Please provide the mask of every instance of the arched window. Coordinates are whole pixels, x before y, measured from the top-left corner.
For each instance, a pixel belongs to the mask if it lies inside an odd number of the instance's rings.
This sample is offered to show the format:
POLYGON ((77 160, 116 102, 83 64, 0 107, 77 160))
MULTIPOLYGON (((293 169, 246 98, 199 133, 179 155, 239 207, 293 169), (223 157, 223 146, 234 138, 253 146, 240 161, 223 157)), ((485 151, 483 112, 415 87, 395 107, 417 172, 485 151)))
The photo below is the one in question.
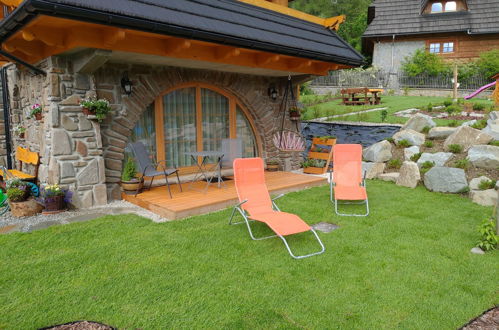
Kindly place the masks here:
POLYGON ((432 4, 431 9, 431 13, 438 13, 443 12, 443 6, 441 2, 436 2, 432 4))
POLYGON ((445 3, 445 12, 454 11, 458 10, 457 9, 457 6, 456 1, 449 1, 445 3))
POLYGON ((227 138, 241 138, 243 142, 243 157, 254 157, 258 155, 258 147, 257 140, 252 123, 242 105, 235 97, 216 88, 212 88, 203 84, 193 84, 193 85, 169 91, 156 99, 154 106, 148 107, 139 120, 132 133, 131 141, 141 141, 147 146, 150 152, 156 155, 157 160, 166 160, 168 166, 177 166, 183 168, 188 168, 195 165, 192 158, 184 153, 196 151, 216 151, 221 150, 221 140, 227 138))

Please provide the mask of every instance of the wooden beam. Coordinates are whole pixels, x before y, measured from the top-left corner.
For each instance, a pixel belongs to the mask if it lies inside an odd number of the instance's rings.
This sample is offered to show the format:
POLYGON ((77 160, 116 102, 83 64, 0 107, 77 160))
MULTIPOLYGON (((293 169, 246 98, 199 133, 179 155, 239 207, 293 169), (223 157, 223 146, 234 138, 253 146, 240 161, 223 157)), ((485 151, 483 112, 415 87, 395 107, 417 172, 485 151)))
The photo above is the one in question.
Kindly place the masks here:
POLYGON ((191 41, 188 40, 175 38, 176 39, 167 40, 166 43, 167 48, 166 53, 168 55, 175 54, 181 51, 189 49, 192 45, 191 41))
POLYGON ((103 38, 104 45, 108 46, 112 46, 116 44, 116 43, 125 39, 126 37, 126 31, 123 29, 112 29, 114 30, 110 30, 104 31, 103 38))
POLYGON ((301 59, 291 59, 289 60, 288 61, 288 65, 291 70, 305 70, 312 67, 313 62, 311 60, 301 59))
POLYGON ((257 54, 256 57, 256 63, 263 66, 271 64, 275 62, 278 62, 281 58, 281 56, 276 54, 257 54))
POLYGON ((241 53, 240 49, 234 47, 230 47, 222 46, 220 47, 215 47, 215 57, 221 60, 239 56, 241 53))
POLYGON ((52 28, 43 27, 39 27, 35 29, 27 29, 22 31, 21 34, 22 38, 26 41, 33 41, 38 40, 49 46, 56 47, 64 47, 65 43, 65 38, 66 34, 64 30, 52 28))
POLYGON ((24 40, 20 39, 14 39, 16 40, 9 41, 6 43, 4 45, 5 50, 12 52, 14 50, 18 51, 30 56, 35 56, 44 53, 44 47, 42 42, 36 40, 32 42, 28 42, 24 40))

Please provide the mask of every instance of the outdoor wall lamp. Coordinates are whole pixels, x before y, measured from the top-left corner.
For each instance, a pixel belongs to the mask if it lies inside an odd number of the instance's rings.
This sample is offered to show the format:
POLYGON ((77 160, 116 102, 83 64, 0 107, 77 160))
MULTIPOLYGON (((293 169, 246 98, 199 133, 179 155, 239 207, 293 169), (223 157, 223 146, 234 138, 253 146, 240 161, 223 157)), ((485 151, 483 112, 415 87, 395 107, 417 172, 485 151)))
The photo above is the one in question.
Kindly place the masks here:
POLYGON ((278 96, 278 94, 277 90, 274 85, 271 85, 268 89, 268 96, 274 101, 276 101, 278 96))
POLYGON ((121 80, 121 85, 124 91, 127 95, 130 95, 132 92, 132 83, 129 79, 128 76, 128 72, 125 72, 121 80))

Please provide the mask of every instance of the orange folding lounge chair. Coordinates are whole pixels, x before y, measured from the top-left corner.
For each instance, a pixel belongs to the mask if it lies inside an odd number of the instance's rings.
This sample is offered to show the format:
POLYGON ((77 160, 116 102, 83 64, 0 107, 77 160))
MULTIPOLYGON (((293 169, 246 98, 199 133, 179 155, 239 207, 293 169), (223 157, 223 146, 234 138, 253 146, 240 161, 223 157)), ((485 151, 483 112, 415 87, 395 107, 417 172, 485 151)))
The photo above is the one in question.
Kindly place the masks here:
POLYGON ((245 222, 252 240, 260 240, 278 236, 282 239, 289 253, 293 258, 298 259, 304 258, 323 253, 326 249, 317 234, 312 228, 296 215, 288 213, 281 212, 274 201, 284 195, 281 195, 273 199, 270 198, 267 187, 265 183, 263 159, 259 158, 237 158, 233 162, 235 184, 239 200, 239 204, 234 207, 229 224, 240 224, 245 222), (315 252, 307 255, 295 256, 291 250, 285 236, 304 232, 311 231, 315 236, 321 247, 321 251, 315 252), (259 221, 265 223, 274 231, 276 235, 257 238, 253 235, 250 224, 253 221, 259 221), (242 215, 244 221, 233 223, 232 222, 236 210, 242 215))
POLYGON ((362 175, 362 146, 358 144, 336 144, 333 148, 333 168, 332 177, 330 177, 330 200, 335 206, 335 211, 338 215, 345 216, 367 216, 369 213, 369 207, 367 193, 365 186, 365 180, 362 175), (338 208, 338 204, 366 204, 366 214, 347 214, 339 213, 338 208))

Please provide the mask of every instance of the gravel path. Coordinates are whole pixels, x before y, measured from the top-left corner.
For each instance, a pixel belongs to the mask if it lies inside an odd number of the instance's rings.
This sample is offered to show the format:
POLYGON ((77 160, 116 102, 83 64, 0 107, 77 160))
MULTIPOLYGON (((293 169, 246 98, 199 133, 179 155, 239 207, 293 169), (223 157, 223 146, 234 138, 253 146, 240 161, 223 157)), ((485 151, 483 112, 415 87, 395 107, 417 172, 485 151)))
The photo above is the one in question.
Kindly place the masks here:
POLYGON ((103 207, 95 207, 82 210, 67 211, 58 214, 48 215, 39 214, 35 216, 18 218, 12 216, 9 211, 0 218, 0 232, 6 233, 15 231, 24 232, 30 232, 34 230, 46 228, 53 225, 64 224, 90 220, 107 215, 134 214, 148 218, 155 222, 164 222, 169 220, 156 214, 125 201, 114 201, 103 207))

